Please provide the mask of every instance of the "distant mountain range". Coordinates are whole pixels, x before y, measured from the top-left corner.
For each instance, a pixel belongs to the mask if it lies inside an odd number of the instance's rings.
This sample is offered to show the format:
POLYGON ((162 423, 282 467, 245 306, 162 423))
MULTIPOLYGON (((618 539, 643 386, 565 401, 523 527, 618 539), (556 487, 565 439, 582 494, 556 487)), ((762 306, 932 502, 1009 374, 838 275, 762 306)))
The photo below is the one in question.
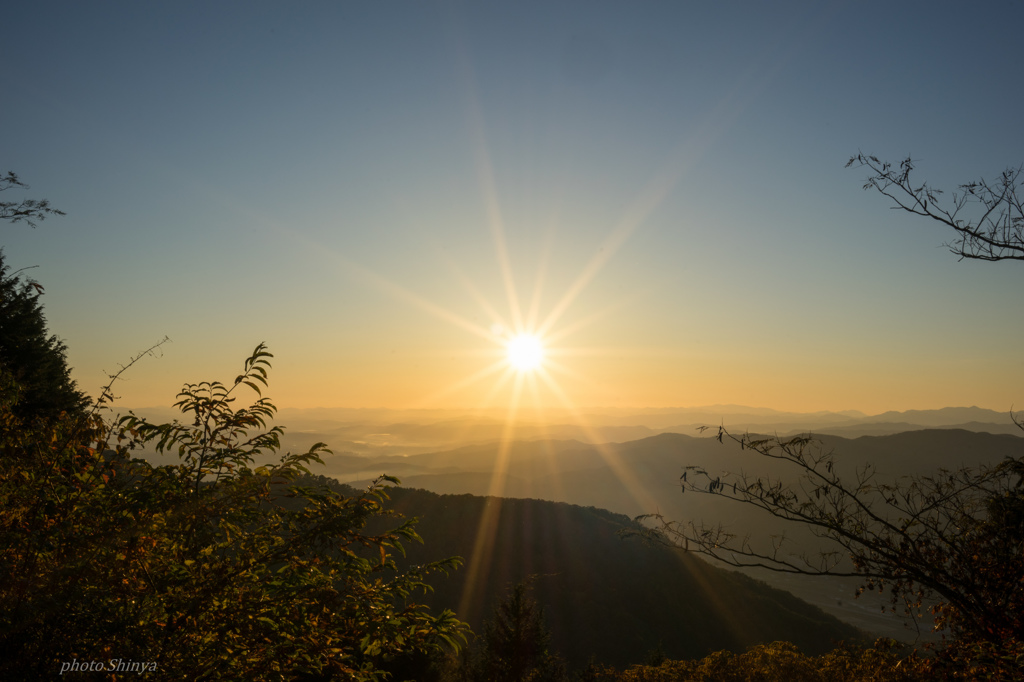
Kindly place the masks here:
MULTIPOLYGON (((735 406, 710 407, 663 410, 589 412, 576 419, 557 412, 544 415, 543 421, 530 414, 519 416, 511 431, 515 440, 574 440, 591 443, 626 442, 665 433, 696 434, 699 427, 724 425, 735 433, 748 430, 785 435, 810 432, 855 437, 865 435, 884 435, 930 428, 957 428, 980 432, 1024 435, 1014 423, 1009 412, 1001 412, 975 407, 956 407, 865 415, 855 411, 799 413, 735 406)), ((333 411, 324 409, 311 412, 303 410, 282 410, 278 421, 289 426, 292 438, 319 437, 335 449, 361 454, 408 454, 505 438, 509 431, 504 415, 427 411, 422 413, 374 411, 370 420, 347 420, 357 415, 350 411, 337 412, 335 421, 328 419, 333 411)))
MULTIPOLYGON (((793 553, 821 546, 800 526, 792 526, 716 496, 682 495, 677 482, 684 465, 697 465, 716 471, 792 477, 795 473, 731 444, 719 444, 717 440, 669 433, 620 444, 595 445, 576 441, 517 441, 506 446, 494 442, 405 457, 364 458, 347 455, 327 457, 324 473, 359 487, 384 471, 400 478, 404 487, 421 488, 444 494, 494 495, 510 498, 535 498, 603 508, 632 517, 656 511, 673 520, 704 519, 750 534, 755 542, 786 532, 793 553)), ((1014 436, 972 432, 958 429, 930 429, 883 436, 864 436, 854 439, 822 435, 822 447, 834 451, 839 469, 849 472, 866 463, 872 463, 883 480, 945 468, 997 463, 1007 456, 1024 457, 1024 439, 1014 436)), ((769 572, 751 572, 759 578, 789 590, 838 617, 881 635, 903 638, 914 637, 897 619, 879 614, 881 602, 868 596, 853 600, 856 580, 803 579, 797 582, 769 572)))
MULTIPOLYGON (((665 433, 696 434, 699 427, 724 425, 733 432, 754 431, 784 435, 809 432, 854 438, 865 435, 879 436, 930 428, 957 428, 971 431, 1024 436, 1008 413, 974 407, 951 407, 934 410, 915 410, 868 415, 855 411, 798 413, 730 405, 693 408, 664 408, 640 410, 591 410, 576 418, 563 410, 552 410, 540 415, 529 413, 519 415, 510 435, 515 440, 572 440, 591 443, 622 443, 665 433)), ((409 455, 498 440, 509 434, 504 413, 492 410, 473 412, 450 410, 404 410, 325 408, 304 409, 286 408, 280 411, 276 422, 287 427, 284 443, 293 450, 324 441, 335 451, 363 455, 409 455)), ((167 408, 143 408, 135 411, 155 421, 169 421, 181 415, 167 408)))
MULTIPOLYGON (((383 472, 401 478, 403 487, 419 488, 441 494, 531 498, 600 508, 631 517, 656 511, 673 520, 706 519, 749 534, 756 540, 786 531, 794 552, 814 546, 803 528, 789 528, 746 507, 711 496, 681 495, 677 481, 684 465, 698 465, 714 471, 791 476, 734 445, 722 445, 709 435, 722 423, 734 433, 792 434, 814 432, 825 448, 835 451, 838 465, 846 472, 866 463, 873 464, 881 477, 926 474, 937 469, 995 463, 1008 456, 1024 457, 1024 435, 1008 414, 974 407, 884 413, 870 416, 855 412, 801 414, 732 406, 704 408, 597 412, 587 415, 588 426, 559 423, 516 423, 510 444, 500 439, 508 433, 504 421, 487 415, 474 417, 443 411, 408 412, 341 410, 282 410, 278 422, 288 427, 282 442, 285 450, 300 451, 319 441, 328 443, 335 454, 327 455, 322 473, 359 487, 383 472), (713 427, 703 435, 697 432, 700 425, 713 427), (363 419, 345 422, 337 417, 363 419)), ((789 591, 842 619, 874 633, 899 638, 916 636, 891 616, 881 616, 877 596, 852 599, 856 581, 823 579, 792 580, 777 573, 750 571, 752 575, 789 591)), ((174 416, 167 410, 137 410, 155 420, 168 420, 174 416)), ((143 453, 155 463, 174 459, 143 453)))

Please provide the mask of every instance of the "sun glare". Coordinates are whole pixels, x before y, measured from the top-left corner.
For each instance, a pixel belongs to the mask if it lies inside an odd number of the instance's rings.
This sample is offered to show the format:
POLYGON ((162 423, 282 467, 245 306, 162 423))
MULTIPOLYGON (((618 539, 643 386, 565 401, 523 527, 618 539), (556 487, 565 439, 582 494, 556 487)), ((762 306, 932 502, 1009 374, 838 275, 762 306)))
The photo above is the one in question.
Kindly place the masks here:
POLYGON ((510 339, 507 344, 507 360, 512 367, 521 372, 527 372, 539 369, 544 357, 543 346, 539 338, 533 335, 521 334, 510 339))
POLYGON ((472 605, 482 603, 499 523, 501 503, 509 479, 517 428, 529 403, 537 410, 530 417, 531 425, 545 434, 552 419, 544 414, 548 400, 565 412, 565 417, 576 424, 623 485, 638 509, 654 509, 656 505, 633 471, 600 431, 593 427, 558 379, 566 376, 578 386, 592 387, 591 400, 603 387, 561 361, 604 349, 564 347, 564 340, 610 312, 614 305, 567 324, 563 319, 578 297, 629 237, 662 202, 676 184, 684 168, 674 166, 660 176, 627 209, 601 247, 546 313, 542 313, 542 290, 547 270, 548 245, 541 250, 531 298, 522 301, 520 297, 506 239, 494 177, 481 122, 476 126, 478 162, 490 231, 493 239, 499 275, 507 301, 507 311, 487 298, 478 284, 462 273, 456 262, 450 268, 481 309, 469 318, 349 262, 349 266, 394 295, 449 323, 480 337, 487 345, 473 349, 472 355, 493 360, 422 399, 418 407, 439 407, 439 402, 481 383, 491 383, 489 388, 473 398, 474 416, 484 417, 483 411, 508 397, 503 428, 496 444, 486 506, 480 516, 472 552, 469 558, 458 613, 465 613, 472 605))

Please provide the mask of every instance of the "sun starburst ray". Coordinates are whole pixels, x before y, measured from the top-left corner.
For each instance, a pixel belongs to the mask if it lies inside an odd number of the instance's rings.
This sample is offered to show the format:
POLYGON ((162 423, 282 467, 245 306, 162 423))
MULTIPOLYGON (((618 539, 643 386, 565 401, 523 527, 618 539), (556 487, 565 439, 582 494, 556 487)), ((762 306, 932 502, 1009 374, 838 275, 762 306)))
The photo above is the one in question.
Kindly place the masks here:
POLYGON ((626 297, 623 297, 618 300, 609 304, 590 314, 569 324, 563 325, 557 328, 550 329, 544 336, 546 342, 550 344, 554 344, 588 326, 600 321, 613 313, 613 312, 626 306, 631 299, 626 297))
POLYGON ((473 282, 455 262, 445 256, 443 259, 448 269, 456 278, 462 286, 484 313, 491 321, 491 340, 500 344, 501 332, 510 327, 509 322, 497 310, 473 282))
POLYGON ((414 405, 414 409, 427 407, 436 404, 442 399, 480 382, 490 376, 503 370, 507 370, 507 365, 503 359, 495 362, 470 375, 447 386, 434 393, 423 398, 414 405))
POLYGON ((484 121, 478 106, 474 106, 472 118, 476 141, 475 148, 478 173, 487 214, 487 221, 492 236, 513 323, 518 328, 522 327, 523 321, 505 236, 504 223, 494 179, 494 173, 486 138, 484 121))
POLYGON ((481 575, 485 575, 492 558, 497 526, 500 515, 501 499, 506 483, 509 455, 512 444, 523 379, 522 374, 515 376, 515 382, 502 437, 496 455, 488 495, 479 521, 471 555, 467 567, 466 580, 460 602, 460 613, 466 613, 470 605, 478 602, 477 585, 481 575))
POLYGON ((592 392, 596 393, 600 391, 602 387, 597 383, 583 373, 573 370, 567 366, 549 358, 545 366, 542 371, 538 372, 545 381, 555 382, 552 372, 560 374, 586 386, 592 392))
POLYGON ((540 374, 541 378, 547 383, 548 387, 562 402, 563 406, 576 421, 576 423, 593 443, 597 451, 602 457, 613 473, 625 487, 627 492, 639 509, 656 509, 657 503, 622 460, 618 453, 606 443, 602 443, 602 439, 597 431, 592 428, 584 416, 562 390, 557 383, 548 379, 548 375, 540 374))
POLYGON ((630 237, 664 201, 681 177, 683 168, 677 163, 672 163, 656 176, 629 207, 616 227, 608 236, 600 248, 537 329, 538 334, 546 335, 551 328, 561 317, 577 297, 630 237))
POLYGON ((419 309, 487 340, 494 339, 491 331, 407 289, 340 256, 334 256, 353 274, 367 281, 396 298, 407 302, 419 309))
POLYGON ((526 328, 531 329, 535 328, 540 311, 540 307, 543 290, 543 286, 547 272, 547 267, 551 250, 551 234, 549 233, 541 250, 532 294, 526 318, 526 328))

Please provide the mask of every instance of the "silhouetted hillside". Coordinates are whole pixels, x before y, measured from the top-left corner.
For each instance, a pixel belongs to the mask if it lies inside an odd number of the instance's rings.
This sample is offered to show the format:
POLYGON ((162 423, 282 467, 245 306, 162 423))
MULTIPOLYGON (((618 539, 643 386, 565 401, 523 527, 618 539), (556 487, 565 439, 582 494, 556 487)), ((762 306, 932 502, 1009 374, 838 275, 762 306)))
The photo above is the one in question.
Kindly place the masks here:
POLYGON ((809 653, 830 650, 836 641, 857 638, 858 631, 795 597, 737 573, 720 570, 683 551, 622 537, 620 533, 638 528, 628 517, 600 509, 529 499, 488 498, 470 495, 438 495, 428 491, 394 488, 390 505, 404 515, 419 518, 418 530, 426 544, 408 547, 407 562, 421 563, 459 554, 467 563, 450 577, 433 580, 436 592, 425 600, 433 606, 452 608, 477 631, 510 584, 530 579, 536 599, 545 606, 554 644, 573 666, 583 666, 592 655, 604 662, 621 666, 638 662, 659 645, 668 657, 697 657, 725 648, 740 651, 755 643, 782 639, 792 641, 809 653), (495 523, 482 534, 484 551, 474 555, 481 520, 493 515, 495 523))
MULTIPOLYGON (((806 527, 781 522, 753 509, 715 496, 681 495, 677 482, 684 465, 698 465, 713 471, 743 471, 755 475, 773 474, 786 480, 796 473, 734 444, 719 444, 714 438, 665 433, 640 440, 600 446, 574 441, 515 442, 503 448, 497 443, 468 446, 454 450, 403 457, 358 461, 366 478, 386 471, 399 477, 405 486, 426 488, 439 493, 486 495, 495 491, 506 497, 536 498, 604 508, 631 516, 658 511, 673 520, 704 519, 750 535, 755 543, 786 531, 791 552, 821 546, 819 541, 810 536, 806 527)), ((864 436, 853 439, 821 435, 824 447, 835 451, 837 466, 847 472, 871 462, 882 479, 963 466, 997 463, 1006 457, 1024 455, 1024 439, 1017 436, 980 433, 954 429, 930 429, 885 436, 864 436)), ((760 571, 756 576, 816 604, 831 614, 875 633, 900 639, 915 639, 917 632, 906 629, 899 619, 881 612, 882 597, 868 594, 853 600, 857 579, 788 579, 778 574, 760 571)), ((326 473, 341 477, 343 469, 328 458, 326 473)))

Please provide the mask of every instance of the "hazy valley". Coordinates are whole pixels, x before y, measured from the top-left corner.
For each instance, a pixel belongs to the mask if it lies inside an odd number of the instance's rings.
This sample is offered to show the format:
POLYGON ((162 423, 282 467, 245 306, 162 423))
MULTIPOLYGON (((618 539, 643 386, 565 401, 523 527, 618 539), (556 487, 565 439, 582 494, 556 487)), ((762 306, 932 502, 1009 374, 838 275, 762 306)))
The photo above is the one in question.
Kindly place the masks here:
MULTIPOLYGON (((719 444, 713 435, 721 423, 731 430, 770 434, 814 433, 848 473, 872 463, 880 480, 998 462, 1007 457, 1024 456, 1024 439, 1008 414, 972 407, 865 415, 853 412, 802 414, 732 406, 728 407, 588 414, 588 426, 560 423, 517 423, 510 431, 497 414, 472 417, 448 411, 408 412, 381 410, 283 410, 278 421, 288 426, 281 444, 293 453, 324 441, 333 451, 315 471, 360 489, 381 473, 399 477, 402 487, 442 494, 544 500, 602 509, 631 518, 656 512, 671 520, 701 519, 721 523, 763 545, 770 536, 786 533, 789 552, 812 551, 821 544, 803 528, 780 522, 750 508, 710 496, 682 495, 678 480, 685 465, 696 465, 714 471, 793 477, 794 472, 774 466, 731 443, 719 444)), ((924 623, 919 631, 893 615, 880 613, 887 600, 869 593, 854 599, 857 579, 802 577, 749 568, 746 574, 790 592, 827 613, 872 634, 906 640, 929 637, 930 624, 924 623)), ((421 509, 410 503, 405 510, 421 518, 426 530, 435 526, 430 516, 436 504, 421 509)), ((637 551, 622 545, 621 552, 637 551)), ((436 546, 428 536, 427 547, 436 546)))

